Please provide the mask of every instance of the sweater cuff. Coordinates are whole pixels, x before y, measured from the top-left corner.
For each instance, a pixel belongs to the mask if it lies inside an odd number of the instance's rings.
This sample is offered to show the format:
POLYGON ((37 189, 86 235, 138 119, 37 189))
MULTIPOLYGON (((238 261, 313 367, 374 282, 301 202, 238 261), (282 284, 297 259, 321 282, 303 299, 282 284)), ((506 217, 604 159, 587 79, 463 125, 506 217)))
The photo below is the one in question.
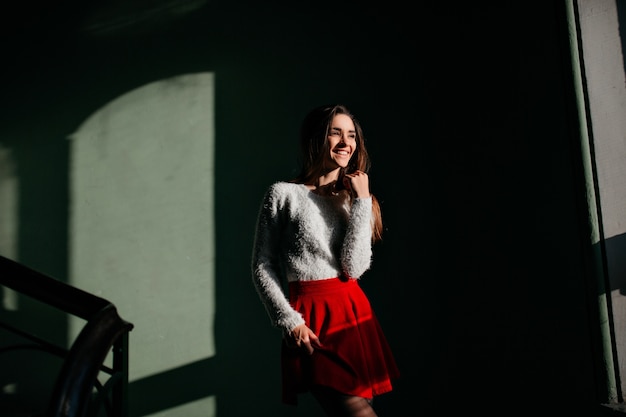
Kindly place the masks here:
POLYGON ((300 325, 305 324, 305 322, 301 315, 297 312, 297 316, 290 317, 277 323, 277 326, 282 330, 283 336, 288 336, 291 331, 296 327, 300 325))
POLYGON ((352 208, 351 210, 353 214, 359 217, 367 216, 371 216, 372 204, 372 196, 364 198, 355 198, 353 201, 352 208))

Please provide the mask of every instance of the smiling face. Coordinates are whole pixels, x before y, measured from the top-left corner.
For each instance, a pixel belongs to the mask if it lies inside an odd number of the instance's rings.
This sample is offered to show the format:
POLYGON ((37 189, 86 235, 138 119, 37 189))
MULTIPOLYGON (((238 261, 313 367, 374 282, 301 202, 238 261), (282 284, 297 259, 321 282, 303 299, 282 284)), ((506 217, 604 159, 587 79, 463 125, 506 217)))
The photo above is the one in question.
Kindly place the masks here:
POLYGON ((301 169, 294 182, 311 185, 320 183, 320 178, 325 176, 324 183, 338 179, 340 175, 351 174, 359 170, 367 173, 369 168, 369 159, 361 126, 358 121, 344 105, 332 105, 314 108, 305 117, 300 127, 299 137, 300 145, 301 169))
POLYGON ((328 135, 329 155, 327 163, 333 168, 346 168, 356 148, 356 133, 355 126, 352 120, 348 115, 342 114, 336 114, 332 120, 328 135))

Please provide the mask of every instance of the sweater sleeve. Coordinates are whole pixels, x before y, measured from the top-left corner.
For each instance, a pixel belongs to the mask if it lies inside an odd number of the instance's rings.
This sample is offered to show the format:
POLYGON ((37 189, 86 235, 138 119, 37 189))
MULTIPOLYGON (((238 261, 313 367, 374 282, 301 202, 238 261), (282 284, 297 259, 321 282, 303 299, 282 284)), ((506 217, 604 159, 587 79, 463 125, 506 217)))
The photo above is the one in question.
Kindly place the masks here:
POLYGON ((346 235, 343 243, 341 255, 341 264, 344 272, 353 278, 358 278, 370 268, 372 255, 372 228, 371 224, 372 214, 372 197, 366 198, 355 198, 351 206, 348 225, 346 235))
POLYGON ((293 328, 305 322, 300 313, 292 308, 282 288, 284 281, 281 271, 279 255, 279 247, 282 225, 281 220, 280 199, 275 187, 270 187, 263 200, 257 220, 256 231, 253 245, 252 264, 252 276, 255 287, 273 325, 281 329, 287 335, 293 328))

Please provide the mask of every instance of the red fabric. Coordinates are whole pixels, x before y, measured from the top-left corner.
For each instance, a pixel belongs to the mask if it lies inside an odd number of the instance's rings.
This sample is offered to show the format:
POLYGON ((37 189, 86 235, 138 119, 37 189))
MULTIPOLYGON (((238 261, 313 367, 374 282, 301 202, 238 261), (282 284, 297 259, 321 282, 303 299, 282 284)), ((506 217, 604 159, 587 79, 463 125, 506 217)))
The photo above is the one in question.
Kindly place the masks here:
POLYGON ((388 392, 392 390, 391 380, 399 377, 399 372, 391 350, 367 298, 356 279, 331 278, 315 281, 293 282, 289 284, 290 302, 295 309, 303 314, 306 323, 319 338, 323 346, 310 355, 301 349, 287 347, 283 340, 281 353, 282 375, 282 399, 285 404, 297 404, 297 394, 306 392, 312 384, 327 386, 346 394, 369 398, 388 392))

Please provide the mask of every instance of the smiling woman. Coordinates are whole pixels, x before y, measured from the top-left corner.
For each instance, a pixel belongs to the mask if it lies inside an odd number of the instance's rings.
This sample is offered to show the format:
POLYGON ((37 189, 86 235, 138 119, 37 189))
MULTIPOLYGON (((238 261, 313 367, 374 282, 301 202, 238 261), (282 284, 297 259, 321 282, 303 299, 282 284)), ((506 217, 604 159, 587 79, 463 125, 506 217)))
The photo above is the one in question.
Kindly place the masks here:
POLYGON ((253 282, 273 324, 283 331, 282 364, 283 403, 297 405, 297 395, 310 391, 329 416, 376 417, 372 404, 373 397, 392 391, 391 380, 400 376, 394 357, 368 299, 359 284, 360 277, 370 268, 373 244, 381 238, 382 223, 379 205, 370 191, 368 174, 369 160, 360 124, 344 105, 317 107, 306 116, 301 128, 302 169, 298 177, 288 182, 278 182, 269 187, 259 213, 252 257, 253 282), (282 291, 283 284, 288 284, 288 295, 282 291))

